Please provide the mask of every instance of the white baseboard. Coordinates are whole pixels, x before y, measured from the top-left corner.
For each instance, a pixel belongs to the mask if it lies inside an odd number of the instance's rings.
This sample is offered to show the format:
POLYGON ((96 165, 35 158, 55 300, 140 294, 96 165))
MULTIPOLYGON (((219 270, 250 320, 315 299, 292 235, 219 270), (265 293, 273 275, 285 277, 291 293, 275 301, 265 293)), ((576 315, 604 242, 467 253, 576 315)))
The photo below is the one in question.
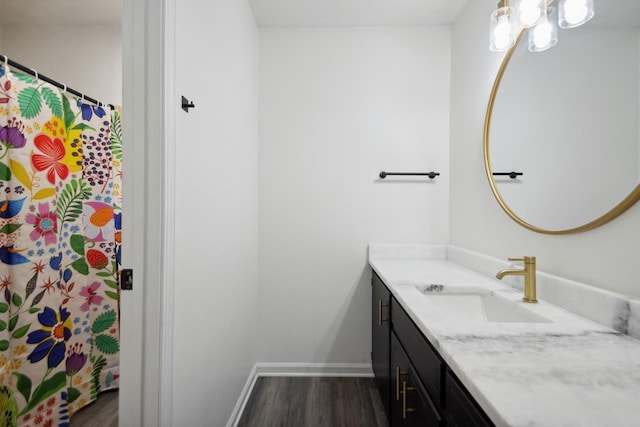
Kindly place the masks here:
POLYGON ((314 376, 337 377, 373 377, 373 371, 370 363, 355 364, 325 363, 256 363, 258 376, 314 376))
POLYGON ((227 427, 236 427, 238 424, 256 382, 259 377, 273 376, 311 376, 334 377, 373 377, 372 367, 370 363, 354 364, 308 363, 256 363, 251 371, 227 424, 227 427))
POLYGON ((240 419, 246 405, 249 397, 254 387, 256 381, 258 377, 257 372, 257 363, 252 369, 246 382, 242 390, 238 400, 230 417, 227 423, 227 427, 236 427, 240 419))

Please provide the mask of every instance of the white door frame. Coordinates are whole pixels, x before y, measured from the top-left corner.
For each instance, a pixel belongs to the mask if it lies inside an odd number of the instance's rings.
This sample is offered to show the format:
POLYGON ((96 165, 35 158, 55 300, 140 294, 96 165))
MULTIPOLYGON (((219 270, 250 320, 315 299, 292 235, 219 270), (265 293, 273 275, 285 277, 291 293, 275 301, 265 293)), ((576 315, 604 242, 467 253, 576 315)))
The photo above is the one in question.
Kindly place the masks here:
POLYGON ((121 341, 119 423, 121 427, 171 426, 172 353, 173 237, 173 178, 174 174, 173 159, 175 117, 173 69, 174 0, 123 0, 123 119, 125 150, 123 170, 124 195, 123 236, 123 268, 134 268, 134 290, 121 293, 121 341))

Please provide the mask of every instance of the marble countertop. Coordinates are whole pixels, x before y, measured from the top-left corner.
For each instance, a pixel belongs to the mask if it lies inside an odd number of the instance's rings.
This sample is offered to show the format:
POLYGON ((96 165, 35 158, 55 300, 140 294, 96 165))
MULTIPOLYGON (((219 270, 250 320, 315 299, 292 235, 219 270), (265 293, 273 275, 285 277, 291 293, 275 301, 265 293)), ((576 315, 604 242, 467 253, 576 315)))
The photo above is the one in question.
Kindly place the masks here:
POLYGON ((538 304, 521 303, 522 292, 497 280, 470 270, 445 259, 426 259, 414 256, 385 258, 375 251, 370 251, 369 263, 446 362, 497 426, 640 426, 640 340, 634 338, 541 300, 538 304), (426 298, 415 286, 440 284, 450 287, 473 287, 486 289, 548 319, 549 323, 473 322, 439 309, 433 301, 426 298))

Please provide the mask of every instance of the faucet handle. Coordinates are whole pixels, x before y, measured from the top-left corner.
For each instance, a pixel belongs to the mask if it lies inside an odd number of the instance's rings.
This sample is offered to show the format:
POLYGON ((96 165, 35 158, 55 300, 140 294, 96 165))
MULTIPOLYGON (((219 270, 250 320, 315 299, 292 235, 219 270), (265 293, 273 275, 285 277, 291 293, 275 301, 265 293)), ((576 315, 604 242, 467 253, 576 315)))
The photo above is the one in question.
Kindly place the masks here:
POLYGON ((536 260, 536 257, 532 256, 523 256, 525 257, 509 258, 507 259, 510 261, 516 261, 523 262, 526 264, 535 264, 536 260))

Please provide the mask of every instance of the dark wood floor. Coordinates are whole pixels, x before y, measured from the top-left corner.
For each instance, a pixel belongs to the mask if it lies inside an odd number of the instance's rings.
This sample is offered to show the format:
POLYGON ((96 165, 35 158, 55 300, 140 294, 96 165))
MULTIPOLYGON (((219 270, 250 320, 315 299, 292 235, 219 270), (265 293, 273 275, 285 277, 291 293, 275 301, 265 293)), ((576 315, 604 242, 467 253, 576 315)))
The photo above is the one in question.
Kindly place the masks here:
MULTIPOLYGON (((380 397, 373 378, 333 377, 259 377, 256 383, 237 427, 388 427, 380 397)), ((118 427, 118 390, 103 392, 97 400, 72 416, 70 427, 118 427)))
POLYGON ((70 426, 73 427, 118 427, 118 399, 119 395, 118 390, 102 392, 96 401, 83 408, 71 417, 70 426))
POLYGON ((381 400, 373 378, 335 377, 259 377, 256 383, 237 427, 388 427, 381 400))

